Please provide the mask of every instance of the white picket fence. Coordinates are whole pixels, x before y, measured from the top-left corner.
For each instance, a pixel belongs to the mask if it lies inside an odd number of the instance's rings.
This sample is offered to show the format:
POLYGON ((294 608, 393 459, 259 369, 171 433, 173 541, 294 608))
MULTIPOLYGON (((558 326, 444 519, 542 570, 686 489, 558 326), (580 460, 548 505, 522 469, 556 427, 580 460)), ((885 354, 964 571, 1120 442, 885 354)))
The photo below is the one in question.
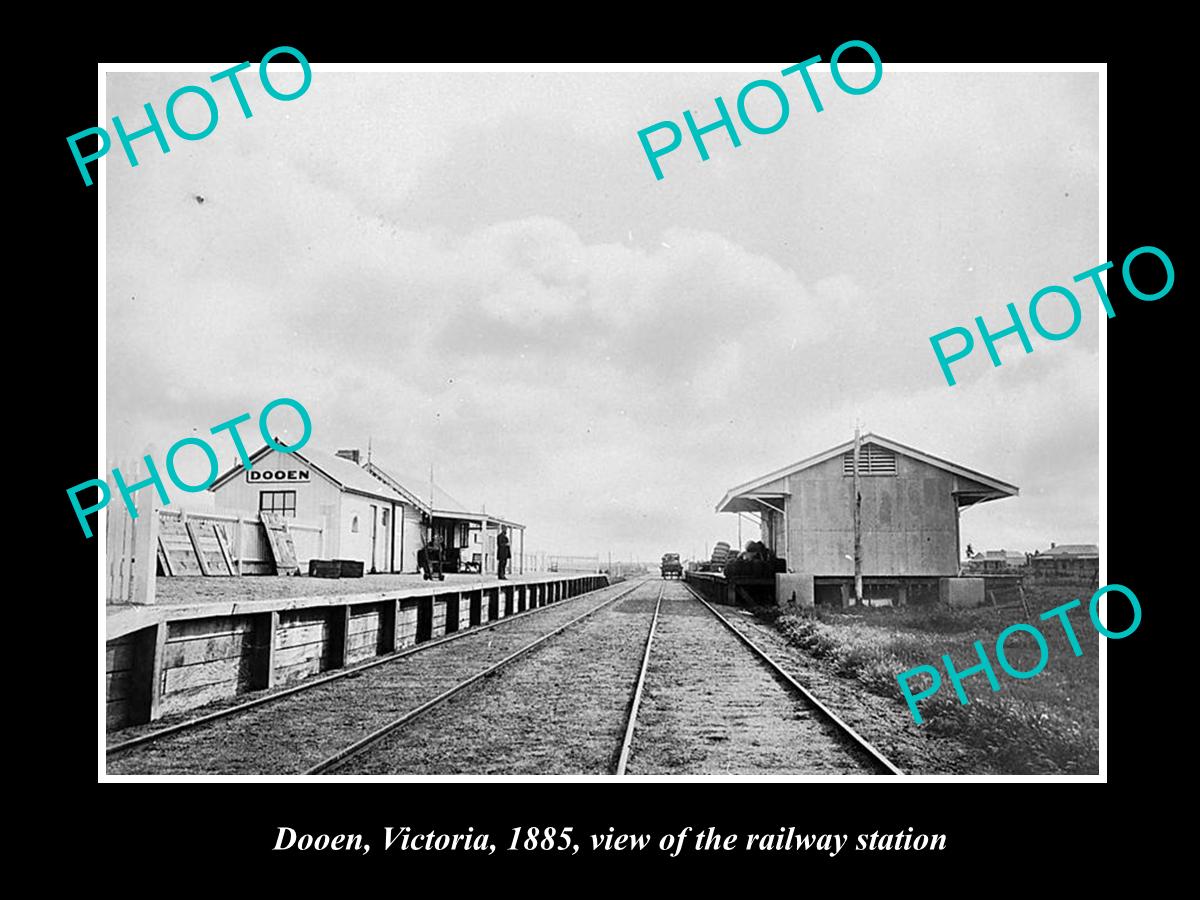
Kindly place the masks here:
MULTIPOLYGON (((106 599, 109 604, 151 604, 155 602, 155 582, 159 499, 155 490, 141 490, 133 495, 138 517, 132 518, 119 495, 114 496, 106 508, 98 514, 104 518, 105 547, 107 572, 106 599)), ((140 481, 146 476, 144 463, 140 461, 121 464, 120 469, 129 485, 140 481)))
POLYGON ((545 571, 554 572, 565 572, 596 573, 600 571, 600 555, 590 556, 547 555, 545 571))
MULTIPOLYGON (((274 569, 274 560, 264 527, 256 515, 207 511, 187 511, 177 507, 162 507, 154 489, 144 489, 133 494, 138 516, 133 519, 118 494, 100 514, 105 517, 107 583, 106 598, 108 604, 151 604, 155 602, 155 585, 159 525, 165 520, 217 523, 225 533, 237 575, 270 574, 274 569)), ((289 519, 287 523, 302 571, 306 571, 309 559, 325 557, 329 523, 323 518, 314 521, 289 519)), ((130 484, 145 477, 144 468, 134 463, 120 467, 130 484)))

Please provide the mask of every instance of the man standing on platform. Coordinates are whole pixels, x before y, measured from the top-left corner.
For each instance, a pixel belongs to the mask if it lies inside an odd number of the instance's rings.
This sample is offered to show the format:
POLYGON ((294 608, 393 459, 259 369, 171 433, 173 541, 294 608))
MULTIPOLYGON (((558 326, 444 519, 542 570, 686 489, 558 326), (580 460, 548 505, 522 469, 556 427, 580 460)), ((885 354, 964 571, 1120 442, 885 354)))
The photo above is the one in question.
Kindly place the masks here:
POLYGON ((497 542, 498 578, 502 580, 507 580, 505 574, 506 567, 510 556, 510 545, 506 526, 501 526, 500 534, 498 535, 497 542))

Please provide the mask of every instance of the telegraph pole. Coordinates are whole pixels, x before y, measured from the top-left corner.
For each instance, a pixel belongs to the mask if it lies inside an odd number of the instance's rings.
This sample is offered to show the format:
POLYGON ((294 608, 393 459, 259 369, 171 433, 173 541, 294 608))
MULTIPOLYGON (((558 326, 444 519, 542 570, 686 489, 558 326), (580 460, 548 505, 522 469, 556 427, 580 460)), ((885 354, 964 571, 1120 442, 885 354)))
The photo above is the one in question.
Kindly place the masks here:
POLYGON ((856 606, 862 606, 863 598, 862 569, 861 509, 860 476, 859 470, 861 437, 859 425, 856 419, 854 442, 853 461, 853 485, 854 567, 854 589, 856 606))

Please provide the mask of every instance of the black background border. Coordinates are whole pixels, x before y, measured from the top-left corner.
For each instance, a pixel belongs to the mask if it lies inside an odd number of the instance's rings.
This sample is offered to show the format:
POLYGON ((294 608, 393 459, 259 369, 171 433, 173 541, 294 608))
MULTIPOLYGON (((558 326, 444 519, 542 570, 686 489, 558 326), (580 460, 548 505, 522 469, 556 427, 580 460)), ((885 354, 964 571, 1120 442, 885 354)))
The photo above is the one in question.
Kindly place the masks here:
MULTIPOLYGON (((209 859, 271 877, 322 869, 346 878, 371 870, 454 878, 520 872, 520 883, 552 888, 537 875, 590 871, 620 877, 630 864, 670 873, 736 872, 744 856, 717 854, 669 859, 659 853, 562 856, 555 854, 300 854, 270 852, 278 825, 303 831, 380 833, 384 824, 458 832, 470 826, 500 838, 517 825, 573 825, 580 836, 593 831, 676 832, 685 825, 743 833, 794 825, 807 832, 915 831, 950 835, 942 854, 763 854, 753 860, 753 873, 815 871, 845 874, 1003 870, 1023 858, 1091 854, 1160 793, 1150 787, 1175 777, 1167 760, 1180 747, 1151 699, 1176 696, 1167 665, 1188 638, 1176 611, 1185 599, 1167 563, 1187 553, 1188 535, 1169 526, 1189 496, 1174 490, 1153 458, 1180 439, 1190 384, 1183 379, 1187 274, 1182 233, 1173 220, 1184 189, 1185 108, 1192 108, 1174 31, 1187 31, 1161 17, 1144 23, 1033 20, 1013 9, 1010 24, 896 25, 862 13, 818 28, 804 12, 750 12, 685 28, 673 21, 650 27, 643 14, 577 10, 532 19, 513 12, 490 22, 462 14, 472 27, 426 20, 386 27, 311 20, 293 11, 252 27, 241 11, 162 28, 87 28, 56 38, 54 59, 37 62, 51 83, 34 114, 32 166, 23 235, 34 255, 47 254, 32 284, 54 302, 30 302, 25 311, 63 377, 38 382, 32 417, 47 439, 42 466, 53 478, 31 498, 55 543, 55 565, 80 605, 94 610, 96 544, 83 541, 63 489, 93 476, 95 451, 96 191, 83 187, 64 137, 96 123, 96 62, 257 60, 276 45, 298 46, 312 62, 385 61, 400 59, 582 59, 807 58, 853 38, 869 41, 889 62, 1108 62, 1109 290, 1118 316, 1107 323, 1109 371, 1108 468, 1116 488, 1108 499, 1107 580, 1130 586, 1142 601, 1144 620, 1135 636, 1108 644, 1108 784, 771 784, 452 783, 360 784, 109 784, 80 823, 117 869, 180 871, 209 859), (1145 304, 1127 295, 1118 273, 1126 252, 1150 243, 1167 252, 1176 267, 1176 287, 1163 301, 1145 304), (597 17, 582 44, 567 19, 597 17), (782 36, 757 43, 757 33, 782 36)), ((42 685, 60 698, 53 711, 35 711, 64 752, 53 777, 96 766, 95 637, 86 617, 68 620, 58 672, 42 685)), ((1064 259, 1064 277, 1079 270, 1064 259)))

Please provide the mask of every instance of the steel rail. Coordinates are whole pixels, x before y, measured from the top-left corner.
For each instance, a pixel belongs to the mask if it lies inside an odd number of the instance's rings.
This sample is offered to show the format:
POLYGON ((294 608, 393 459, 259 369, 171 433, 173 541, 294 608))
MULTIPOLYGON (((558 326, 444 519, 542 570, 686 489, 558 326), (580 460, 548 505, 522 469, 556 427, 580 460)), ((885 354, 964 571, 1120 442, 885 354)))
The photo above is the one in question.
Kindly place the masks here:
POLYGON ((310 689, 342 679, 463 638, 478 634, 504 624, 553 608, 561 608, 563 604, 579 600, 616 586, 611 584, 569 598, 522 611, 512 615, 495 619, 485 624, 473 626, 341 669, 329 674, 305 680, 295 686, 144 734, 106 747, 106 757, 157 741, 166 737, 276 701, 310 689))
POLYGON ((626 773, 637 716, 639 709, 649 662, 653 640, 666 587, 665 581, 660 588, 650 628, 648 633, 642 662, 628 716, 627 725, 619 754, 616 775, 623 777, 626 773))
POLYGON ((811 704, 831 722, 849 737, 881 767, 890 774, 902 776, 906 774, 893 764, 871 744, 797 681, 765 652, 730 622, 690 585, 684 582, 686 588, 701 603, 784 682, 811 704))
POLYGON ((570 627, 618 601, 644 585, 645 581, 639 581, 620 593, 523 647, 486 669, 477 673, 343 749, 306 770, 303 774, 308 775, 326 774, 361 754, 383 738, 419 718, 477 682, 532 651, 570 627))

